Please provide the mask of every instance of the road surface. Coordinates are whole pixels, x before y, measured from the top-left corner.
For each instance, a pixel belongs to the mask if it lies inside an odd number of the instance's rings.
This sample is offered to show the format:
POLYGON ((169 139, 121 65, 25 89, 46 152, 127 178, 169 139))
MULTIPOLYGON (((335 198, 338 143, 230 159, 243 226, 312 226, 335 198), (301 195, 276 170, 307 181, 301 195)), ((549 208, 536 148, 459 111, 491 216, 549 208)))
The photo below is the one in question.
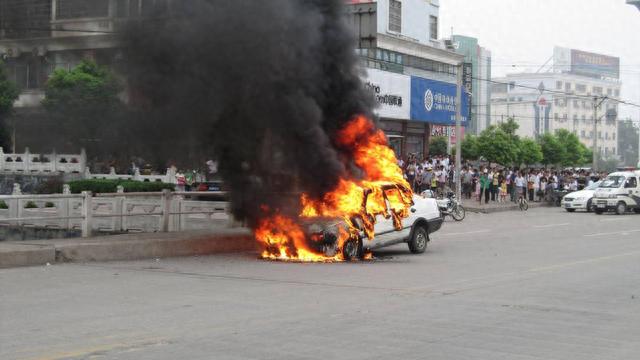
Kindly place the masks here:
POLYGON ((470 214, 461 224, 447 220, 441 231, 433 235, 427 254, 411 255, 403 244, 378 253, 379 260, 361 263, 297 264, 259 261, 251 254, 111 263, 73 264, 0 270, 0 359, 457 359, 636 359, 640 353, 640 215, 625 216, 566 213, 558 208, 541 208, 522 213, 470 214))

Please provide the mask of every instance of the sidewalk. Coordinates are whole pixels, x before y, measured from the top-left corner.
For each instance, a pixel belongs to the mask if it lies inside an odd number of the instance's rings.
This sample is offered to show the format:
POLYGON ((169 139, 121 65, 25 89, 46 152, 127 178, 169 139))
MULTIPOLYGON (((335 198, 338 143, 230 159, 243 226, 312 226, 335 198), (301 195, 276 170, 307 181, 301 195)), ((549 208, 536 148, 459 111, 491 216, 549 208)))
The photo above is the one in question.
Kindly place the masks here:
POLYGON ((0 268, 5 268, 21 266, 34 266, 65 262, 107 261, 203 255, 232 252, 250 251, 255 250, 255 240, 249 230, 242 228, 214 231, 198 231, 163 233, 144 233, 93 237, 89 238, 56 239, 23 241, 0 241, 0 268))
MULTIPOLYGON (((508 211, 520 211, 518 204, 508 201, 503 203, 491 202, 491 201, 487 204, 484 203, 484 201, 481 203, 473 199, 463 199, 463 205, 465 209, 470 212, 483 213, 490 213, 508 211)), ((545 202, 529 202, 529 209, 546 206, 548 206, 545 202)))

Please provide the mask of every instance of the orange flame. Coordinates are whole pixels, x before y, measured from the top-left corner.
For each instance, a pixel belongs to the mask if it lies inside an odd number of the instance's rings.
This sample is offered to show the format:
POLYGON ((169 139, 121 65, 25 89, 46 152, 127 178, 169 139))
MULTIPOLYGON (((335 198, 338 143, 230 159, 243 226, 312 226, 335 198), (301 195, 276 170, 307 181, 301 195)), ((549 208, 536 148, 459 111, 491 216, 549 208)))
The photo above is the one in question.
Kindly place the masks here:
MULTIPOLYGON (((360 178, 355 175, 349 178, 340 179, 335 189, 325 194, 319 199, 312 199, 306 194, 302 194, 300 199, 302 207, 300 218, 313 218, 317 217, 342 218, 349 227, 349 231, 340 231, 338 242, 338 249, 350 238, 358 237, 362 231, 370 241, 374 236, 374 227, 377 216, 392 217, 396 229, 402 229, 402 219, 408 216, 413 194, 409 183, 404 179, 402 171, 397 164, 397 159, 392 149, 388 147, 386 138, 383 132, 377 129, 371 121, 363 116, 358 116, 337 134, 335 141, 337 146, 350 150, 353 154, 353 164, 363 172, 360 178)), ((335 256, 328 256, 314 252, 307 244, 315 239, 306 239, 303 229, 295 220, 279 215, 272 215, 261 220, 255 231, 255 237, 264 247, 262 258, 282 260, 315 261, 340 261, 344 259, 339 251, 335 256)))

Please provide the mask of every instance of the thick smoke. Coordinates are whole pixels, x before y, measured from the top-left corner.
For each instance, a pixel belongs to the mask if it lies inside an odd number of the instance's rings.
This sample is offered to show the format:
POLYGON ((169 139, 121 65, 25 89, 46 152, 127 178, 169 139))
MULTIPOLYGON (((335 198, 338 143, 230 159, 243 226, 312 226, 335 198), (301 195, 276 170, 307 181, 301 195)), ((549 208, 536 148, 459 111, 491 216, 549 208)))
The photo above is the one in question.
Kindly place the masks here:
POLYGON ((191 161, 212 157, 218 159, 220 173, 230 187, 234 214, 253 225, 260 214, 262 204, 283 210, 296 211, 282 194, 299 191, 317 196, 333 188, 340 177, 346 175, 350 149, 338 149, 332 142, 332 135, 356 114, 370 115, 374 99, 364 90, 359 78, 355 46, 343 17, 344 9, 341 0, 194 0, 174 3, 180 16, 171 20, 151 21, 134 25, 128 29, 126 38, 130 85, 143 107, 141 123, 149 123, 147 140, 156 153, 174 159, 189 156, 191 161))

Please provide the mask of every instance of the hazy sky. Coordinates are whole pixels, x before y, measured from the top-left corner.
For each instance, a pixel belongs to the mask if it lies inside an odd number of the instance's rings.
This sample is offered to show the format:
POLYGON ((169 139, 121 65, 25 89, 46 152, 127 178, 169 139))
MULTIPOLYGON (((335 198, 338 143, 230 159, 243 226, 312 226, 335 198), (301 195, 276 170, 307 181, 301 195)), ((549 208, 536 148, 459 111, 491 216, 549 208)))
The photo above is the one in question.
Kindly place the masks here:
MULTIPOLYGON (((621 98, 640 105, 640 10, 633 6, 626 4, 625 0, 440 0, 440 25, 441 37, 449 37, 452 26, 454 34, 478 37, 480 45, 492 51, 493 69, 493 77, 515 72, 535 71, 551 56, 555 45, 621 57, 621 77, 622 85, 621 98)), ((640 121, 640 109, 632 107, 620 107, 620 117, 629 117, 640 121)))

